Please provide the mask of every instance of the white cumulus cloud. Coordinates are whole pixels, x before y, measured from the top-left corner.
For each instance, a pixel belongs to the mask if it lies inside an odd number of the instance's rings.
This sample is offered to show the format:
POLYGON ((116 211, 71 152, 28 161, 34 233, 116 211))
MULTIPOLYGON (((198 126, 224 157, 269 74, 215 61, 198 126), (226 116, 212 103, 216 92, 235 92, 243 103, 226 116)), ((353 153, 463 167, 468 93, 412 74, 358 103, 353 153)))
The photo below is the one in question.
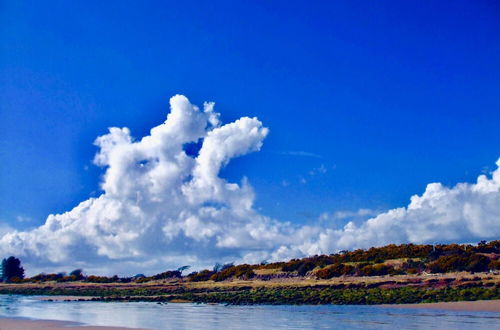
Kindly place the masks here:
POLYGON ((339 249, 347 249, 355 247, 363 247, 378 246, 390 243, 405 243, 476 242, 483 239, 500 239, 500 168, 500 158, 497 162, 497 168, 490 177, 483 175, 479 176, 476 183, 460 183, 452 187, 446 187, 439 183, 428 184, 423 194, 412 196, 408 206, 390 210, 371 218, 359 225, 349 221, 342 229, 327 228, 319 234, 318 239, 310 243, 313 250, 324 252, 339 249))
MULTIPOLYGON (((268 131, 257 118, 244 117, 225 125, 221 123, 212 103, 205 103, 202 109, 190 103, 186 97, 178 95, 170 98, 170 111, 165 122, 151 129, 150 134, 138 140, 133 139, 128 128, 110 128, 108 133, 96 139, 95 143, 99 150, 94 159, 95 164, 104 169, 101 195, 84 201, 66 213, 49 215, 43 226, 27 231, 21 231, 10 228, 0 231, 0 252, 4 255, 15 255, 22 258, 29 272, 82 267, 90 272, 128 275, 138 272, 155 272, 188 264, 198 268, 212 265, 216 262, 259 262, 263 260, 279 260, 320 253, 329 253, 344 249, 403 242, 416 242, 469 241, 498 238, 500 234, 500 170, 496 168, 491 177, 481 175, 474 184, 461 183, 449 189, 438 183, 429 184, 422 196, 413 196, 408 206, 387 211, 360 223, 350 222, 342 228, 335 228, 327 221, 318 221, 318 225, 301 227, 267 217, 254 210, 255 193, 245 178, 239 183, 229 182, 219 176, 220 170, 234 158, 260 150, 268 131), (194 148, 194 152, 186 152, 189 147, 194 148)), ((333 214, 336 218, 357 215, 370 216, 368 211, 354 214, 333 214)))

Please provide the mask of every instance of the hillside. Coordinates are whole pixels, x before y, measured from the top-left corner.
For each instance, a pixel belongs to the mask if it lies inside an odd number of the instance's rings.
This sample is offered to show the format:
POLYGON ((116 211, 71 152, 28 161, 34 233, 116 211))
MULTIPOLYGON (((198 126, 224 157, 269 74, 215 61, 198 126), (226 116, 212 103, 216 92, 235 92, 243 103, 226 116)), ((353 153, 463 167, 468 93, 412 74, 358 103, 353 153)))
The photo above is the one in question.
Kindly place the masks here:
POLYGON ((316 256, 275 263, 251 265, 217 265, 213 268, 191 273, 183 276, 180 270, 173 270, 150 276, 120 277, 87 276, 77 270, 69 274, 42 274, 24 279, 14 279, 14 283, 0 284, 0 293, 47 295, 68 295, 90 300, 149 301, 168 302, 174 301, 217 302, 237 304, 252 304, 256 303, 277 304, 356 304, 411 303, 448 301, 500 299, 500 278, 499 269, 500 241, 481 242, 477 245, 416 245, 412 244, 392 245, 365 250, 345 251, 336 254, 316 256))

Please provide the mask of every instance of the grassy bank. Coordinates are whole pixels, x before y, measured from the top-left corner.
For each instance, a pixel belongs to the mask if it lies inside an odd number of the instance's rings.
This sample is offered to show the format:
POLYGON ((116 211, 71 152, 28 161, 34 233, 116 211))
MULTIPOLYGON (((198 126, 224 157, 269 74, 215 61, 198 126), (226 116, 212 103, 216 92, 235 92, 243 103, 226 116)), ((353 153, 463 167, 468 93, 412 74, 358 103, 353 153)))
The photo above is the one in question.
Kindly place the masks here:
POLYGON ((356 278, 327 280, 296 279, 292 281, 233 281, 217 282, 209 281, 194 283, 179 281, 162 281, 145 284, 92 284, 79 282, 69 283, 15 284, 0 284, 0 294, 51 295, 90 297, 84 299, 99 301, 147 301, 166 302, 177 300, 205 303, 248 304, 389 304, 483 300, 500 299, 500 275, 479 274, 469 275, 457 274, 446 276, 427 278, 419 277, 389 276, 372 278, 368 281, 364 278, 356 278))
POLYGON ((361 305, 433 302, 500 299, 500 291, 495 288, 466 288, 422 289, 407 287, 388 289, 375 288, 371 289, 340 289, 324 288, 320 289, 312 288, 281 288, 273 289, 265 288, 228 292, 212 292, 200 294, 185 294, 177 296, 194 302, 240 304, 354 304, 361 305))
POLYGON ((367 250, 343 251, 329 255, 319 255, 283 262, 235 265, 231 264, 217 264, 211 269, 206 269, 183 275, 188 266, 149 276, 138 274, 132 277, 86 275, 80 268, 68 274, 63 273, 49 274, 42 273, 29 278, 13 277, 7 279, 7 283, 0 283, 0 294, 50 295, 90 297, 94 300, 111 301, 188 301, 205 303, 252 304, 383 304, 462 301, 500 299, 500 240, 488 242, 483 241, 474 246, 462 244, 434 245, 423 245, 405 244, 371 248, 367 250))

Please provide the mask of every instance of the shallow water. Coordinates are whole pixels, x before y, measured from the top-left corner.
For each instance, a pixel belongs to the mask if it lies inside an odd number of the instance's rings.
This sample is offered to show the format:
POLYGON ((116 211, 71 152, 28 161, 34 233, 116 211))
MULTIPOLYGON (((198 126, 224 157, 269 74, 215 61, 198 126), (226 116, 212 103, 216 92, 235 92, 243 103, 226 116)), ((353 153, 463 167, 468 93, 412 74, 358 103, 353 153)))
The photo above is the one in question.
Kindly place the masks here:
POLYGON ((371 306, 338 306, 334 305, 312 306, 269 306, 265 305, 245 306, 235 306, 192 304, 174 304, 103 302, 58 302, 42 301, 37 297, 0 295, 0 317, 17 317, 71 321, 92 325, 137 327, 155 329, 327 329, 331 328, 342 329, 500 329, 500 313, 410 309, 394 309, 371 306))

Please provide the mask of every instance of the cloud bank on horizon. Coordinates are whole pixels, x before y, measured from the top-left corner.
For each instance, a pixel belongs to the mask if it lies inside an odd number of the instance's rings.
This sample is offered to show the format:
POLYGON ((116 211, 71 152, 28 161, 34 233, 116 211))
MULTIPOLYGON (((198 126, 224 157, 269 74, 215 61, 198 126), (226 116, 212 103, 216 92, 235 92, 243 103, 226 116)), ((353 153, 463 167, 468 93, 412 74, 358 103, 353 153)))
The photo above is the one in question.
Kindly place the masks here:
POLYGON ((229 182, 219 176, 220 170, 234 158, 260 150, 268 131, 257 118, 243 117, 231 123, 222 125, 212 103, 205 103, 202 109, 190 103, 186 96, 176 95, 170 99, 170 111, 165 122, 151 129, 150 134, 139 140, 133 139, 128 128, 110 128, 108 134, 98 137, 94 143, 100 148, 93 162, 105 169, 101 185, 103 192, 99 197, 89 198, 66 213, 49 215, 44 225, 28 231, 20 231, 8 228, 0 231, 0 252, 4 255, 16 255, 33 269, 49 271, 59 268, 82 267, 89 272, 128 275, 137 272, 157 272, 187 264, 197 268, 210 266, 217 262, 251 262, 272 261, 317 254, 332 253, 342 249, 363 248, 393 243, 473 242, 484 239, 499 239, 500 232, 500 158, 496 163, 498 167, 490 176, 480 175, 475 183, 460 183, 450 188, 438 183, 429 184, 422 195, 412 196, 408 206, 389 210, 358 224, 350 222, 342 228, 336 228, 324 220, 313 226, 299 226, 267 217, 254 209, 255 193, 245 177, 240 183, 229 182))

